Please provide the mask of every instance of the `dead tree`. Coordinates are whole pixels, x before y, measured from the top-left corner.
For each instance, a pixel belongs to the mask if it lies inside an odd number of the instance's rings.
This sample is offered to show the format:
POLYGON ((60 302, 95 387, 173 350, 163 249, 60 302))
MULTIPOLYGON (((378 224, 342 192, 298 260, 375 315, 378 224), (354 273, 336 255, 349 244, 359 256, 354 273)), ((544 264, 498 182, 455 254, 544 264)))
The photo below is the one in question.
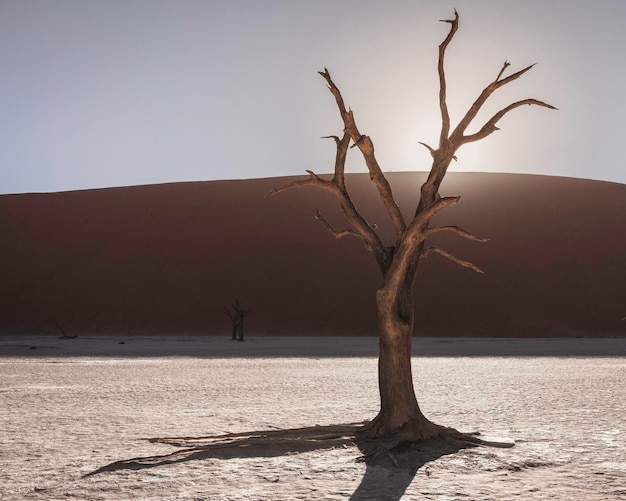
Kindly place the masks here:
POLYGON ((62 334, 59 338, 60 339, 74 339, 78 337, 78 335, 69 335, 65 332, 64 328, 57 323, 55 323, 56 328, 61 331, 61 335, 62 334))
POLYGON ((376 293, 379 337, 379 361, 378 365, 380 408, 378 415, 366 425, 365 431, 369 437, 391 446, 404 442, 412 442, 440 436, 459 435, 457 431, 434 424, 422 414, 415 395, 411 366, 411 345, 414 328, 414 283, 418 266, 422 259, 434 254, 438 254, 464 267, 483 273, 479 267, 438 247, 426 245, 427 238, 436 233, 449 232, 476 242, 485 242, 489 239, 477 236, 455 225, 430 226, 431 219, 442 210, 461 201, 459 196, 440 196, 439 187, 460 146, 483 139, 499 129, 496 124, 509 112, 524 105, 535 105, 551 109, 557 108, 536 99, 526 99, 515 102, 497 112, 474 132, 468 134, 467 129, 490 96, 499 89, 516 80, 531 69, 533 65, 506 76, 510 63, 506 60, 495 78, 487 85, 455 127, 451 126, 447 103, 444 59, 446 51, 458 28, 459 16, 455 9, 453 19, 441 21, 450 24, 450 30, 439 47, 438 67, 441 126, 437 147, 421 143, 432 155, 432 164, 427 179, 416 196, 416 208, 410 221, 405 219, 392 193, 392 189, 377 160, 372 140, 358 129, 353 111, 345 105, 342 95, 327 69, 320 73, 335 99, 344 127, 342 136, 325 136, 334 139, 336 146, 334 176, 329 180, 323 179, 310 170, 308 179, 295 181, 270 191, 266 196, 271 196, 290 188, 310 186, 328 191, 336 197, 351 227, 342 231, 336 230, 318 210, 316 217, 334 237, 355 236, 363 240, 365 246, 373 255, 382 273, 382 284, 376 293), (349 148, 358 148, 364 158, 371 180, 375 185, 395 230, 395 240, 392 245, 385 245, 372 224, 368 223, 353 203, 345 182, 345 163, 349 148))
POLYGON ((231 339, 234 341, 244 342, 243 322, 249 311, 249 309, 245 310, 240 306, 239 302, 236 298, 235 301, 230 308, 226 307, 224 309, 225 312, 230 319, 232 323, 232 335, 231 339))

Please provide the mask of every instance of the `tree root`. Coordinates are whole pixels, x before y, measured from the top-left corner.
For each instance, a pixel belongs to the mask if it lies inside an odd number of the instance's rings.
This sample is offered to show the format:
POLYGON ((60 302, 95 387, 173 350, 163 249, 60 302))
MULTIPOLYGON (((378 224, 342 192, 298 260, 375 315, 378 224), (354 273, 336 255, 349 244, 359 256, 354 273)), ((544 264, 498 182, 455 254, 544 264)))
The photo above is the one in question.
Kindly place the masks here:
POLYGON ((138 457, 113 462, 85 475, 87 477, 104 472, 125 469, 135 470, 202 459, 225 459, 239 457, 274 457, 291 453, 298 453, 342 447, 357 446, 363 455, 356 459, 372 466, 382 466, 393 469, 407 468, 415 471, 425 463, 447 454, 455 453, 462 449, 479 446, 502 447, 512 447, 514 443, 494 442, 478 438, 478 433, 462 433, 454 429, 432 424, 434 432, 424 439, 423 430, 416 430, 406 427, 387 437, 371 437, 371 422, 318 426, 290 429, 267 430, 194 437, 160 437, 148 439, 152 443, 166 444, 179 448, 172 453, 145 457, 138 457))
POLYGON ((418 427, 407 426, 386 437, 372 437, 371 433, 373 429, 371 425, 364 425, 365 434, 360 438, 358 445, 363 455, 356 460, 372 465, 376 465, 397 468, 400 464, 409 465, 426 461, 428 456, 454 453, 462 449, 481 446, 503 448, 509 448, 515 446, 513 442, 492 441, 479 438, 480 432, 463 433, 453 428, 438 425, 427 420, 427 425, 418 427))
POLYGON ((148 439, 154 443, 162 443, 180 447, 194 447, 186 450, 213 450, 269 448, 289 450, 291 452, 302 452, 314 449, 324 449, 350 445, 356 445, 363 454, 356 460, 371 465, 380 465, 390 467, 398 467, 402 463, 410 462, 410 458, 401 456, 414 456, 420 453, 434 454, 438 452, 445 454, 456 452, 462 449, 480 446, 507 448, 515 446, 513 442, 490 441, 480 438, 480 432, 463 433, 453 428, 441 426, 428 421, 428 427, 421 426, 419 430, 411 427, 406 427, 389 436, 381 437, 372 436, 375 421, 364 422, 325 426, 317 426, 292 429, 267 430, 196 437, 163 437, 148 439))

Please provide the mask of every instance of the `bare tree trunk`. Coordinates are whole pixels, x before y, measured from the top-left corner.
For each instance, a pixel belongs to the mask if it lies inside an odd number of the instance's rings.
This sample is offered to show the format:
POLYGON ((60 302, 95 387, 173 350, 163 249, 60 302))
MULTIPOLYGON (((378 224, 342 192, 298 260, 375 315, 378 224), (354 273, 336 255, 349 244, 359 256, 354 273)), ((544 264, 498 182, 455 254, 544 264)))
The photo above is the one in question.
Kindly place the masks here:
POLYGON ((369 435, 375 438, 380 437, 394 438, 397 442, 421 440, 435 436, 440 428, 432 423, 422 414, 417 401, 414 389, 411 362, 411 348, 414 323, 413 296, 413 278, 408 277, 401 289, 395 293, 391 293, 383 287, 377 291, 377 307, 379 322, 379 353, 378 374, 380 401, 380 411, 369 427, 369 435))
POLYGON ((233 320, 233 325, 231 341, 237 341, 238 337, 238 325, 236 320, 233 320))
POLYGON ((237 338, 238 342, 243 342, 244 340, 243 321, 243 317, 244 316, 240 317, 238 325, 238 334, 237 338))

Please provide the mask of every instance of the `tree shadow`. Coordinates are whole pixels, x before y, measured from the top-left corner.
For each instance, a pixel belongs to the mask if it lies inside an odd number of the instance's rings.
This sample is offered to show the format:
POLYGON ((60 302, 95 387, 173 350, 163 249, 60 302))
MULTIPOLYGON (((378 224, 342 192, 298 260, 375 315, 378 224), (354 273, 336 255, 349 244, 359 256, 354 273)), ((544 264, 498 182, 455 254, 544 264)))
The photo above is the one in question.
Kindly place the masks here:
POLYGON ((424 468, 425 475, 430 475, 427 464, 444 456, 457 453, 461 450, 478 446, 476 444, 454 440, 447 438, 434 438, 419 443, 409 444, 403 444, 389 451, 382 449, 375 457, 366 460, 366 471, 360 484, 350 498, 351 501, 377 500, 396 501, 401 499, 419 471, 424 468), (381 495, 381 485, 384 485, 384 494, 381 495))
POLYGON ((183 448, 169 454, 139 457, 132 458, 113 462, 85 475, 87 477, 101 473, 122 470, 136 470, 211 458, 216 459, 226 459, 256 457, 276 457, 291 453, 299 453, 327 449, 355 444, 356 438, 361 426, 360 424, 346 424, 344 425, 320 426, 291 429, 268 430, 195 437, 163 437, 148 439, 151 443, 161 443, 183 448))
POLYGON ((355 500, 380 499, 382 489, 386 500, 399 500, 413 480, 418 471, 428 463, 441 457, 476 445, 470 443, 441 438, 427 440, 418 444, 404 444, 390 450, 381 448, 372 454, 372 442, 367 440, 362 432, 364 423, 347 424, 289 429, 268 430, 196 437, 164 437, 148 439, 152 442, 171 445, 180 449, 168 454, 130 458, 110 463, 84 475, 83 478, 107 472, 122 470, 139 470, 174 464, 207 459, 225 459, 259 457, 276 457, 288 454, 323 450, 341 447, 356 446, 364 455, 356 460, 366 463, 366 471, 360 484, 350 499, 355 500))

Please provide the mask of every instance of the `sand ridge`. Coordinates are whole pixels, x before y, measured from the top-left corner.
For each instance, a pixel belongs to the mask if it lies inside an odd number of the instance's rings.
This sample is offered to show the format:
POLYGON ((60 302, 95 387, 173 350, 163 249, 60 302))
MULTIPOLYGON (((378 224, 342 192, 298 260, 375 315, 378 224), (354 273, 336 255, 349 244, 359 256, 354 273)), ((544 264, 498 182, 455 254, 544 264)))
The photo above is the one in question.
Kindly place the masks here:
MULTIPOLYGON (((330 194, 310 188, 291 190, 265 200, 265 193, 293 178, 182 183, 45 194, 0 195, 0 334, 60 334, 57 324, 70 334, 223 334, 231 329, 222 309, 236 298, 251 311, 245 328, 268 335, 375 335, 374 292, 381 280, 373 258, 358 239, 333 239, 313 215, 318 208, 337 229, 346 228, 343 216, 330 194)), ((438 234, 431 242, 483 268, 484 276, 462 268, 437 255, 427 258, 419 271, 416 292, 417 320, 420 336, 535 336, 624 335, 626 328, 626 252, 626 185, 605 182, 527 175, 452 172, 442 184, 442 195, 461 194, 461 203, 442 212, 436 222, 457 225, 491 240, 484 244, 466 241, 453 235, 438 234)), ((346 179, 356 204, 389 244, 392 233, 390 222, 366 174, 349 174, 346 179)), ((396 198, 406 215, 412 212, 424 173, 389 173, 396 198)))

